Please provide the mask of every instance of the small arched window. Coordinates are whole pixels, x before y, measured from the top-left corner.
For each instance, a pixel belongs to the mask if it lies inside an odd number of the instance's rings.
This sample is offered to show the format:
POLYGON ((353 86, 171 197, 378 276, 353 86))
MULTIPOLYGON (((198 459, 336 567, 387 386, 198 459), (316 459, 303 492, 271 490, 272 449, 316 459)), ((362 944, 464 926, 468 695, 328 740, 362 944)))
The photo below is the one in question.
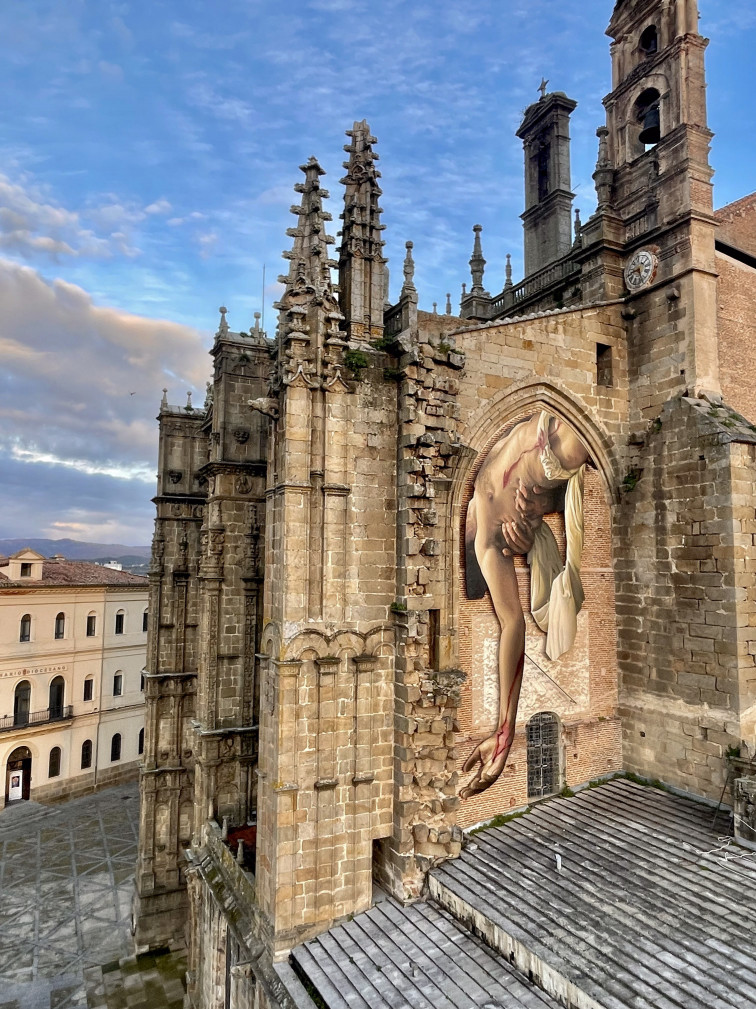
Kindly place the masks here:
POLYGON ((16 685, 14 693, 14 726, 23 726, 28 725, 30 710, 31 685, 29 681, 23 680, 16 685))
POLYGON ((61 755, 61 748, 56 746, 51 749, 49 757, 48 776, 50 778, 56 777, 60 775, 61 755))
POLYGON ((121 696, 123 692, 123 675, 121 672, 117 672, 114 676, 113 681, 113 696, 121 696))
POLYGON ((639 40, 639 50, 645 56, 649 56, 655 54, 658 50, 658 32, 655 25, 649 25, 642 33, 639 40))
POLYGON ((87 677, 84 682, 83 689, 83 701, 91 701, 93 698, 93 677, 87 677))
POLYGON ((82 743, 81 754, 81 769, 86 769, 91 767, 92 761, 92 741, 88 739, 82 743))
POLYGON ((31 639, 31 614, 24 614, 20 621, 19 642, 29 642, 31 639))
POLYGON ((146 608, 143 613, 142 626, 142 631, 146 633, 148 629, 148 611, 146 608))
POLYGON ((120 609, 115 616, 115 624, 114 633, 119 635, 124 633, 125 611, 120 609))
POLYGON ((61 612, 57 614, 55 621, 55 626, 54 635, 55 639, 63 639, 65 635, 65 614, 61 612))
POLYGON ((115 733, 112 738, 111 743, 111 751, 110 758, 112 762, 120 760, 121 756, 121 733, 115 733))
POLYGON ((91 613, 87 615, 86 630, 86 636, 90 637, 96 635, 96 613, 91 613))
POLYGON ((139 732, 138 739, 138 753, 141 755, 144 751, 144 728, 141 728, 139 732))

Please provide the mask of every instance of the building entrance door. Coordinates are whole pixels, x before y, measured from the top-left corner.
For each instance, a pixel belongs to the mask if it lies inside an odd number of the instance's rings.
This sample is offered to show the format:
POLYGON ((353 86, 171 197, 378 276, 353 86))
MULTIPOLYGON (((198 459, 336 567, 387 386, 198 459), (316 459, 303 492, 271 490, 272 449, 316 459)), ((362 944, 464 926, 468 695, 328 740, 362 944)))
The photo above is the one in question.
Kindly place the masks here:
POLYGON ((7 762, 6 781, 6 792, 5 797, 6 803, 22 799, 28 800, 30 793, 31 769, 32 760, 31 753, 27 747, 18 747, 10 755, 7 762))

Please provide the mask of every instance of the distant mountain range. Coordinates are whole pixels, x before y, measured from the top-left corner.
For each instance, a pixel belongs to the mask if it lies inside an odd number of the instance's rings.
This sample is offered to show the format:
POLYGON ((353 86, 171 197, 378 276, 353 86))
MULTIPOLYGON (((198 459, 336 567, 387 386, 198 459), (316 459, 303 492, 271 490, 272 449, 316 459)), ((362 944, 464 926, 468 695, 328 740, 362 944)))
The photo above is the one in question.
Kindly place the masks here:
POLYGON ((150 559, 151 546, 132 546, 120 544, 108 544, 78 541, 71 539, 30 538, 0 539, 0 553, 9 556, 27 547, 32 549, 45 557, 61 554, 68 560, 85 560, 103 562, 114 560, 123 563, 125 567, 132 567, 150 559))

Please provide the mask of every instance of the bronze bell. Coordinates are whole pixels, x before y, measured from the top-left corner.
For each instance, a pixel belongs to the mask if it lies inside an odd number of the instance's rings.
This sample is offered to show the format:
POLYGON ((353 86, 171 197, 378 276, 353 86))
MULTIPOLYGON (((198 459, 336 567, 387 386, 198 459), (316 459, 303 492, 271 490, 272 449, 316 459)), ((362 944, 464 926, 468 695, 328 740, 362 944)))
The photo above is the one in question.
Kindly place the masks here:
POLYGON ((658 143, 661 138, 660 125, 660 113, 658 104, 649 108, 645 113, 643 119, 643 128, 638 139, 645 145, 652 145, 658 143))

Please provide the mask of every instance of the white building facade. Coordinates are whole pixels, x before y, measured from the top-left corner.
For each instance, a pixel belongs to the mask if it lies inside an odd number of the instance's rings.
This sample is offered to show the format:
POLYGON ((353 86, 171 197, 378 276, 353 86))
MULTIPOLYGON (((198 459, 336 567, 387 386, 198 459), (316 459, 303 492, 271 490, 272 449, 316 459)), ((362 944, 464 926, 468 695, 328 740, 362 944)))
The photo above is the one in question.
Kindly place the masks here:
POLYGON ((148 579, 91 563, 67 560, 59 556, 47 559, 28 548, 0 561, 0 765, 5 785, 0 793, 0 805, 17 800, 57 801, 137 777, 144 745, 143 684, 148 615, 148 579))

